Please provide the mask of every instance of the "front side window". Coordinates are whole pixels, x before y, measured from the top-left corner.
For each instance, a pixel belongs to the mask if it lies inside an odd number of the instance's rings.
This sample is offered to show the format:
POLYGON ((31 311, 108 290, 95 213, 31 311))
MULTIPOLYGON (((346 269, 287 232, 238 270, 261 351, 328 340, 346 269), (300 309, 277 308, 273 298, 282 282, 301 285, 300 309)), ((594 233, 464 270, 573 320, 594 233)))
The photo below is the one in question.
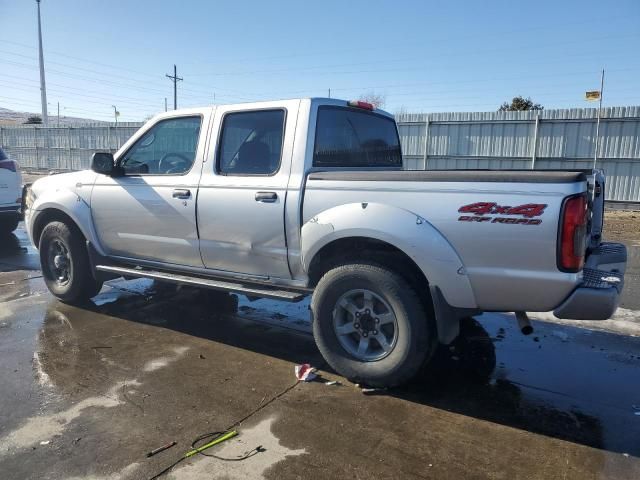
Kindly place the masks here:
POLYGON ((313 165, 317 167, 402 167, 402 157, 398 134, 394 121, 390 118, 375 113, 340 107, 320 106, 318 112, 314 152, 313 165))
POLYGON ((126 175, 179 175, 188 172, 194 163, 202 118, 198 116, 167 119, 160 121, 141 137, 126 153, 120 162, 126 175))
POLYGON ((284 130, 285 110, 263 110, 245 112, 229 113, 224 118, 218 151, 218 172, 227 175, 272 175, 278 171, 281 159, 284 130))

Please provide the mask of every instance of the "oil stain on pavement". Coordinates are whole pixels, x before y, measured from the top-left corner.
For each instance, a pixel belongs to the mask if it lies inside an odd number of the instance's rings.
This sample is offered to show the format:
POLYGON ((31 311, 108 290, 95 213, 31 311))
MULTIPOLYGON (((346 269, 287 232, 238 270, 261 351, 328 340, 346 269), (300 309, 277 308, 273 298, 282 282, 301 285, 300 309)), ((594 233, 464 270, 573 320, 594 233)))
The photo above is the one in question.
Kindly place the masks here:
MULTIPOLYGON (((511 315, 487 314, 465 324, 465 338, 439 351, 432 367, 407 387, 368 395, 327 369, 311 338, 307 302, 291 304, 241 298, 237 311, 208 292, 143 281, 110 281, 93 303, 81 308, 60 304, 47 293, 37 270, 37 253, 27 246, 23 230, 19 234, 0 246, 0 358, 0 470, 3 479, 88 479, 105 480, 150 478, 181 457, 198 435, 234 427, 241 434, 210 452, 223 457, 235 457, 262 444, 264 451, 238 463, 197 455, 173 468, 165 478, 454 478, 640 478, 640 338, 612 331, 600 331, 546 321, 535 322, 536 332, 528 338, 520 335, 511 315), (323 382, 295 383, 292 366, 307 361, 319 367, 323 379, 339 379, 342 385, 327 386, 323 382), (145 453, 175 439, 178 445, 148 459, 145 453)), ((637 323, 632 304, 626 304, 628 322, 637 323)))

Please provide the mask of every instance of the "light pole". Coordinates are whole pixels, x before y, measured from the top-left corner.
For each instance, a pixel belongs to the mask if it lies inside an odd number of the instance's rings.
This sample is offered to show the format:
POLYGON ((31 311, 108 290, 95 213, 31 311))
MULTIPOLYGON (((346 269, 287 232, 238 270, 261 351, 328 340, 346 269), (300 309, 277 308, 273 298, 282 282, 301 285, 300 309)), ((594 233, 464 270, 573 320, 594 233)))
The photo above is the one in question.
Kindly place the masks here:
POLYGON ((42 122, 44 127, 48 126, 48 122, 47 103, 46 94, 45 77, 44 64, 43 51, 42 40, 41 23, 40 4, 41 0, 36 0, 37 5, 38 25, 39 58, 40 80, 41 95, 42 113, 42 122))

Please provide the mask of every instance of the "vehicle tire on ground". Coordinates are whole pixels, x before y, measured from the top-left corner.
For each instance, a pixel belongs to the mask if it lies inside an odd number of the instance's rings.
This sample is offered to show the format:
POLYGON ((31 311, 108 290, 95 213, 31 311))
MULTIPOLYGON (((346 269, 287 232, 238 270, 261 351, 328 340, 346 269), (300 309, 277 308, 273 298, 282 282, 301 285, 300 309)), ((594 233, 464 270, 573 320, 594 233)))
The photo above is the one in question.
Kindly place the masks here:
POLYGON ((0 235, 7 235, 16 230, 18 226, 20 220, 16 218, 17 219, 0 219, 0 235))
POLYGON ((327 272, 319 281, 312 298, 313 331, 317 347, 331 367, 351 381, 374 387, 393 387, 404 383, 414 377, 433 354, 437 346, 437 334, 434 320, 428 313, 415 290, 398 274, 384 267, 365 263, 341 265, 327 272))
POLYGON ((489 334, 479 322, 472 317, 466 317, 461 319, 460 324, 460 335, 448 346, 449 352, 458 358, 458 364, 463 374, 471 380, 483 383, 489 381, 496 366, 496 352, 493 340, 489 334))
POLYGON ((51 293, 65 303, 81 303, 96 295, 102 287, 102 282, 95 279, 92 274, 87 250, 84 237, 76 227, 57 220, 46 225, 40 237, 39 248, 40 259, 44 280, 51 293))

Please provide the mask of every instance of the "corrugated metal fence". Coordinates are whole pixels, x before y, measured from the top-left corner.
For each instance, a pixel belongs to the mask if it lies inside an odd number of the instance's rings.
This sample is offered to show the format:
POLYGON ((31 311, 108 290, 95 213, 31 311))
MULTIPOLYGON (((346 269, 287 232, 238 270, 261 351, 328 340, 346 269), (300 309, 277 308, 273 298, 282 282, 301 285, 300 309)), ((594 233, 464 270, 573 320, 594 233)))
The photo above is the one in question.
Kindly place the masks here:
MULTIPOLYGON (((412 169, 579 169, 593 167, 597 108, 583 109, 545 110, 538 112, 493 112, 414 114, 401 114, 396 117, 403 147, 405 168, 412 169)), ((54 169, 80 169, 88 167, 91 154, 97 150, 113 152, 139 128, 140 123, 121 123, 117 125, 91 125, 79 127, 47 128, 28 126, 0 127, 0 146, 25 168, 54 169)), ((640 201, 640 106, 603 108, 600 128, 597 167, 605 169, 608 178, 607 200, 640 201)))
MULTIPOLYGON (((593 167, 594 159, 597 109, 582 109, 551 110, 519 112, 444 113, 428 114, 402 114, 397 116, 398 126, 403 147, 405 169, 584 169, 593 167)), ((607 175, 607 200, 640 201, 640 106, 603 108, 599 134, 597 167, 604 169, 607 175)))
POLYGON ((97 151, 106 151, 115 152, 143 123, 132 123, 104 124, 86 125, 75 127, 50 127, 18 126, 14 127, 0 126, 0 145, 7 154, 19 162, 22 168, 76 170, 89 168, 90 160, 93 153, 97 151))

